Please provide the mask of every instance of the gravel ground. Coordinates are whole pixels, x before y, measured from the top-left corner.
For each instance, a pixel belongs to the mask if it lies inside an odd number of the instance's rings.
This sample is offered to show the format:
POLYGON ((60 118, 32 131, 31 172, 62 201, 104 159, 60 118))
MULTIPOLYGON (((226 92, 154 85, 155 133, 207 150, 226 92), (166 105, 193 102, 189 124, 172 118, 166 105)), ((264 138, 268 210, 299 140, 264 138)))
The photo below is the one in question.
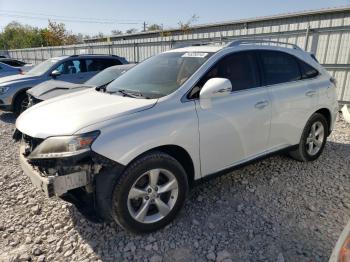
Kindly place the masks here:
POLYGON ((322 156, 319 160, 312 163, 300 163, 292 160, 285 156, 275 156, 248 166, 219 178, 213 179, 194 188, 191 192, 185 207, 175 221, 164 229, 152 234, 144 235, 133 235, 112 224, 94 224, 88 221, 71 205, 62 201, 47 199, 31 185, 29 179, 24 176, 18 163, 18 145, 12 141, 11 136, 14 129, 14 116, 10 114, 0 113, 0 246, 0 261, 186 261, 327 261, 333 247, 342 229, 350 216, 350 125, 339 119, 322 156))

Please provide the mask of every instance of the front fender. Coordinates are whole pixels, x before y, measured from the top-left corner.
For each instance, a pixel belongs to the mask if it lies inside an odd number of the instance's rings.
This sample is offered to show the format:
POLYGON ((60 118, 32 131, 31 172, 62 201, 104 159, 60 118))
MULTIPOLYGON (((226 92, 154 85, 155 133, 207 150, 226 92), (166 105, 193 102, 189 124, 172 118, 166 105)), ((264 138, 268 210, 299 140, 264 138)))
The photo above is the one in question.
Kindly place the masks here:
POLYGON ((158 104, 153 108, 113 120, 91 126, 88 129, 80 130, 79 133, 87 132, 87 130, 100 130, 101 134, 92 145, 92 150, 108 158, 126 166, 137 157, 145 152, 158 147, 168 145, 175 145, 181 147, 187 151, 192 159, 195 171, 195 179, 200 177, 199 141, 198 122, 194 102, 190 101, 182 104, 179 100, 180 105, 168 104, 165 102, 158 104))

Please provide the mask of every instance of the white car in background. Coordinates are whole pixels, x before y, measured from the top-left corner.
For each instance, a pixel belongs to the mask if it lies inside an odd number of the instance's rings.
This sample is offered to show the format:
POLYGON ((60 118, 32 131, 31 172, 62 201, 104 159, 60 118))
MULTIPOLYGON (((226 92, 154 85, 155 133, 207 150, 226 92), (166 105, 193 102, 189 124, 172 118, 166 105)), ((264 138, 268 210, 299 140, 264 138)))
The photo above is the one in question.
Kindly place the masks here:
POLYGON ((136 66, 108 85, 104 91, 92 89, 48 100, 26 110, 17 120, 16 127, 24 134, 20 149, 20 161, 23 169, 35 185, 49 197, 57 196, 73 202, 79 199, 106 221, 115 221, 125 229, 136 232, 150 232, 163 227, 171 221, 183 206, 189 188, 199 180, 208 176, 224 173, 243 164, 281 150, 286 151, 295 159, 306 162, 316 160, 323 151, 326 141, 333 128, 338 108, 334 80, 325 69, 308 54, 295 45, 257 40, 249 41, 234 41, 226 46, 196 46, 176 49, 154 56, 136 66))

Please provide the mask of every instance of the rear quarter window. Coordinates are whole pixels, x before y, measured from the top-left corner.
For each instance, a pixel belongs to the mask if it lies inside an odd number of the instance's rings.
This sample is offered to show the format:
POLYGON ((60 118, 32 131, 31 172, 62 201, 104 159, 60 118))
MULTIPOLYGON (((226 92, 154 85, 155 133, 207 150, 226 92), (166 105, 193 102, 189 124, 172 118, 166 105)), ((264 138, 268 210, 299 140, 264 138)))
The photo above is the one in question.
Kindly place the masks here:
POLYGON ((308 79, 316 77, 319 75, 319 72, 314 68, 310 65, 300 60, 299 59, 299 63, 302 76, 302 79, 308 79))

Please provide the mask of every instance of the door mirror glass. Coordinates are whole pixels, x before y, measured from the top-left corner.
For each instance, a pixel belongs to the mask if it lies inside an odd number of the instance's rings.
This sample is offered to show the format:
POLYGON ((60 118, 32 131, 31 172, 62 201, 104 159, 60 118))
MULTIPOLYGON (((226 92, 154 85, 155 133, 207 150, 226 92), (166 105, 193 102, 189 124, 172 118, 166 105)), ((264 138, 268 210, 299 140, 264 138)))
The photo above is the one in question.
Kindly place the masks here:
POLYGON ((228 95, 232 90, 232 85, 230 80, 225 78, 211 78, 205 83, 200 92, 200 99, 206 99, 228 95))
POLYGON ((51 76, 54 78, 56 78, 56 77, 61 75, 61 72, 57 70, 53 70, 50 75, 51 76))

